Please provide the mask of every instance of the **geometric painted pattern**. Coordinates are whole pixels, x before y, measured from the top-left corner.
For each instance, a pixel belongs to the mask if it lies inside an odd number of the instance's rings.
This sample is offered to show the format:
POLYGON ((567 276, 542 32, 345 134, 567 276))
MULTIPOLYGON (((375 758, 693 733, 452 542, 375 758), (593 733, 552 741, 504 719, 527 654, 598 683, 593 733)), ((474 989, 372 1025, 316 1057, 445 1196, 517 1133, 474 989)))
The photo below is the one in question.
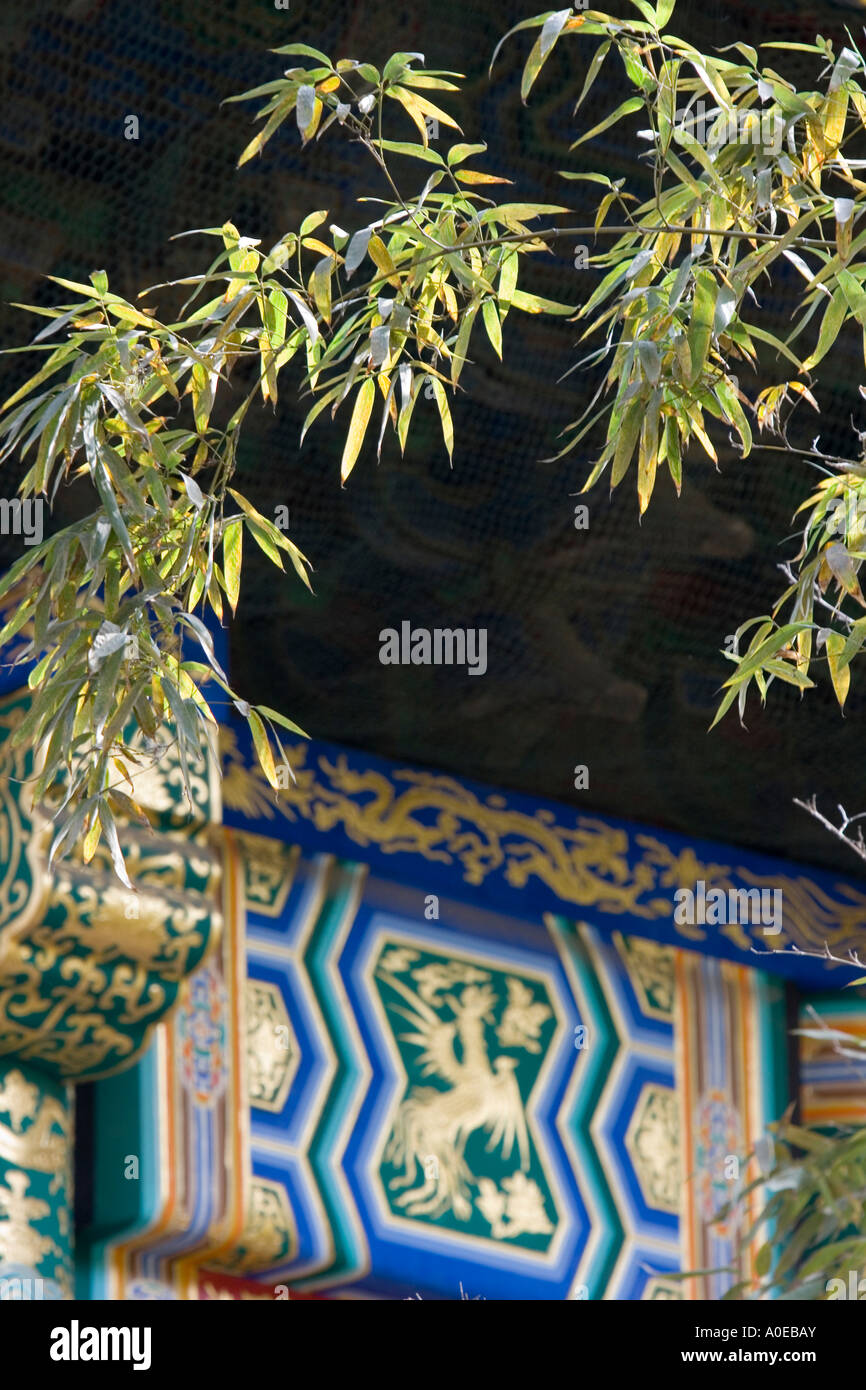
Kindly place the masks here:
POLYGON ((577 1059, 562 1114, 566 1118, 574 1171, 585 1194, 593 1225, 570 1289, 570 1296, 632 1300, 650 1296, 654 1278, 679 1270, 679 1221, 670 1199, 679 1177, 677 1120, 668 1107, 661 1111, 662 1123, 647 1124, 645 1109, 647 1095, 667 1095, 674 1087, 674 1036, 672 998, 665 982, 672 973, 674 951, 645 941, 631 951, 632 939, 606 935, 585 923, 575 929, 562 919, 547 919, 566 955, 578 1005, 587 1030, 589 1045, 576 1051, 577 1059), (649 964, 658 986, 651 998, 647 989, 649 964))
MULTIPOLYGON (((675 1117, 668 1102, 673 1088, 672 949, 618 938, 555 917, 530 922, 441 899, 431 921, 422 890, 368 876, 364 866, 324 856, 293 858, 278 914, 247 900, 247 986, 285 1020, 294 1067, 282 1107, 250 1097, 253 1182, 282 1183, 289 1196, 294 1226, 291 1255, 254 1275, 263 1282, 310 1290, 361 1289, 370 1296, 460 1297, 460 1290, 489 1298, 640 1297, 657 1279, 678 1269, 678 1217, 671 1194, 679 1190, 675 1117)), ((240 852, 252 848, 259 866, 269 854, 244 835, 240 852)), ((262 1030, 262 1047, 273 1060, 272 1038, 262 1030)), ((251 1056, 251 1077, 270 1067, 251 1056)))
POLYGON ((94 1264, 92 1289, 138 1299, 190 1297, 306 1297, 662 1300, 696 1296, 677 1275, 729 1250, 708 1233, 722 1157, 753 1140, 783 1098, 764 1083, 781 1033, 778 981, 732 964, 554 914, 529 918, 429 893, 429 888, 371 875, 366 865, 247 834, 230 834, 225 868, 227 929, 222 949, 186 986, 183 1007, 124 1085, 140 1119, 137 1144, 110 1135, 121 1078, 96 1084, 102 1229, 116 1232, 94 1264), (120 1181, 119 1159, 138 1146, 143 1156, 138 1208, 123 1206, 134 1185, 120 1181), (168 1143, 169 1166, 156 1158, 168 1143))

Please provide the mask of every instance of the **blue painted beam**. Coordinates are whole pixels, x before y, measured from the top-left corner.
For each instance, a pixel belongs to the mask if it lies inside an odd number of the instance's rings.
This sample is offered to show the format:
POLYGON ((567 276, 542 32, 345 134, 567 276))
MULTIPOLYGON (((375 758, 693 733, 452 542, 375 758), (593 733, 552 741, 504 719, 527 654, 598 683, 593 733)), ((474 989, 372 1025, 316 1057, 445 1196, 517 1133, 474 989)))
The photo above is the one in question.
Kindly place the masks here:
POLYGON ((550 911, 608 931, 619 930, 779 974, 809 987, 839 988, 852 978, 855 970, 791 950, 823 952, 826 944, 837 955, 866 948, 866 881, 835 874, 709 840, 693 838, 417 768, 328 743, 292 740, 285 745, 296 780, 275 794, 258 769, 246 724, 234 721, 223 729, 224 820, 230 826, 300 845, 306 851, 366 862, 374 874, 414 885, 420 891, 419 914, 427 895, 440 894, 534 920, 550 911))

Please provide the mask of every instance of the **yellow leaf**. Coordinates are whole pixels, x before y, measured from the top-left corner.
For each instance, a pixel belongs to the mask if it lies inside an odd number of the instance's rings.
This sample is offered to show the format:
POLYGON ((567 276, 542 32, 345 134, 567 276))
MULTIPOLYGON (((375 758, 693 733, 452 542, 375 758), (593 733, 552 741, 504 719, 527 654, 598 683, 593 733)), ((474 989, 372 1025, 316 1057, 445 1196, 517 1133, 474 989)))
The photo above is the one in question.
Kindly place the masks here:
POLYGON ((302 133, 302 144, 306 144, 312 139, 316 132, 320 123, 323 111, 323 103, 317 96, 314 102, 313 113, 309 124, 302 133))
POLYGON ((843 137, 845 128, 848 103, 848 93, 841 87, 828 95, 821 112, 824 118, 824 140, 825 144, 824 159, 831 158, 836 152, 843 137))
POLYGON ((512 184, 513 181, 505 178, 491 175, 479 171, 463 169, 458 172, 456 176, 459 181, 470 185, 487 184, 512 184))
POLYGON ((396 288, 400 288, 401 282, 397 269, 388 251, 380 237, 374 234, 370 238, 368 244, 368 253, 381 274, 388 277, 388 282, 396 288))
POLYGON ((424 147, 428 149, 428 132, 424 115, 416 101, 415 94, 399 87, 389 89, 388 94, 400 102, 418 129, 422 137, 424 147))
POLYGON ((643 417, 640 439, 638 477, 639 512, 641 516, 646 511, 654 486, 658 460, 658 416, 653 410, 643 417))
POLYGON ((391 380, 387 373, 383 371, 379 373, 376 379, 380 392, 387 404, 390 418, 396 428, 398 420, 398 415, 394 392, 391 391, 391 380))
POLYGON ((444 441, 449 455, 449 460, 453 459, 453 424, 445 390, 441 382, 435 378, 431 378, 434 395, 439 411, 444 441))
POLYGON ((93 857, 97 848, 100 839, 101 827, 98 817, 94 816, 92 823, 83 842, 82 855, 85 864, 89 864, 93 857))
POLYGON ((693 431, 701 442, 702 446, 714 463, 718 463, 717 454, 703 426, 703 414, 696 405, 690 403, 686 408, 693 431))
POLYGON ((850 663, 840 667, 840 658, 846 644, 846 639, 841 633, 829 632, 826 641, 826 645, 828 664, 833 685, 840 708, 844 707, 850 684, 850 663))
POLYGON ((419 109, 423 116, 432 118, 462 133, 461 128, 451 116, 428 99, 415 92, 409 93, 403 88, 398 89, 392 89, 395 94, 399 91, 404 96, 410 96, 413 104, 419 109))
POLYGON ((275 790, 279 789, 272 753, 264 726, 259 716, 252 709, 247 717, 259 762, 269 783, 275 790))
POLYGON ((362 445, 368 424, 375 395, 375 380, 371 377, 364 381, 356 397, 353 412, 341 462, 341 482, 345 483, 354 467, 362 445))
POLYGON ((301 245, 304 248, 318 251, 322 256, 334 256, 333 248, 328 246, 327 244, 312 236, 309 236, 302 239, 301 245))
MULTIPOLYGON (((254 249, 241 256, 232 256, 232 270, 242 272, 255 272, 258 268, 260 257, 254 249)), ((228 302, 250 286, 252 282, 248 279, 242 280, 233 279, 228 286, 224 299, 228 302)))
POLYGON ((309 279, 308 289, 326 323, 330 324, 332 303, 331 286, 331 277, 334 266, 333 254, 331 253, 318 262, 309 279))

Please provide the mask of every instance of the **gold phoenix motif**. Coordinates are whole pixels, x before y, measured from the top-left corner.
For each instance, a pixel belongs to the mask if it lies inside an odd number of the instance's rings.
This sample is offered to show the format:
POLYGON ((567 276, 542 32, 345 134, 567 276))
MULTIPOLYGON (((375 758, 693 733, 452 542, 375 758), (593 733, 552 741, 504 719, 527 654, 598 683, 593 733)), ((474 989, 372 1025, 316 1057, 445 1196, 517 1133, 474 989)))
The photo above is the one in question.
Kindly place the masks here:
MULTIPOLYGON (((401 1102, 383 1155, 385 1162, 403 1170, 389 1179, 394 1205, 412 1217, 433 1220, 449 1213, 466 1222, 473 1214, 472 1182, 478 1185, 477 1208, 490 1225, 493 1239, 514 1239, 524 1234, 550 1234, 554 1229, 545 1211, 543 1194, 530 1174, 530 1145, 525 1106, 515 1074, 519 1058, 503 1054, 490 1058, 484 1025, 496 1025, 496 996, 489 973, 461 960, 417 965, 418 953, 407 947, 389 946, 380 960, 376 974, 407 1003, 397 1009, 414 1029, 401 1035, 401 1040, 420 1050, 417 1064, 422 1075, 448 1082, 448 1089, 415 1085, 401 1102), (464 1155, 468 1140, 479 1131, 488 1134, 487 1150, 500 1149, 503 1161, 516 1157, 519 1167, 498 1184, 488 1177, 475 1178, 464 1155), (454 1018, 444 1018, 438 1010, 445 1004, 454 1018), (397 977, 408 974, 412 984, 397 977)), ((540 1052, 539 1033, 553 1012, 518 979, 507 976, 507 1003, 496 1029, 497 1040, 504 1047, 540 1052)))

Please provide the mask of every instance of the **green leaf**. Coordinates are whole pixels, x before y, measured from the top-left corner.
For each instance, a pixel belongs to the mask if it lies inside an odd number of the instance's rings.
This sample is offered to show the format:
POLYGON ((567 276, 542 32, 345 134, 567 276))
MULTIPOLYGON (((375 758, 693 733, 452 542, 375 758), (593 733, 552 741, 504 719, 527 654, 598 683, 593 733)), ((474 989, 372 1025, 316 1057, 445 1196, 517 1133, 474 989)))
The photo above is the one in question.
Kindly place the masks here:
POLYGON ((653 491, 658 463, 658 429, 659 417, 657 411, 658 392, 644 414, 641 424, 638 472, 638 494, 640 516, 646 511, 653 491))
POLYGON ((101 460, 96 460, 92 468, 93 480, 109 518, 112 528, 120 543, 129 568, 134 575, 137 571, 131 537, 121 514, 115 494, 107 470, 101 460))
POLYGON ((721 701, 708 731, 710 731, 718 724, 740 693, 739 687, 735 686, 727 691, 721 701))
POLYGON ((836 277, 838 285, 842 290, 846 301, 852 313, 857 319, 861 326, 866 326, 866 292, 856 277, 849 270, 839 270, 836 277))
POLYGON ((649 24, 655 27, 657 23, 656 13, 652 6, 645 0, 631 0, 631 2, 649 24))
POLYGON ((519 257, 517 251, 513 251, 503 257, 498 286, 498 296, 501 320, 504 322, 505 317, 512 303, 519 272, 519 257))
POLYGON ((409 141, 397 141, 381 139, 377 139, 370 142, 379 148, 391 153, 416 158, 439 167, 445 167, 445 162, 440 154, 434 150, 419 144, 409 141))
POLYGON ((328 216, 328 210, 318 210, 308 215, 301 224, 299 231, 299 237, 303 238, 308 235, 324 222, 328 216))
POLYGON ((772 334, 765 330, 752 324, 747 325, 748 334, 771 347, 778 353, 782 355, 794 365, 798 371, 806 370, 806 364, 801 362, 781 341, 772 334))
POLYGON ((459 143, 450 147, 447 156, 447 162, 449 167, 453 167, 476 154, 483 153, 488 149, 485 143, 474 144, 459 143))
POLYGON ((682 480, 682 464, 680 438, 676 418, 670 417, 665 421, 664 442, 664 451, 671 477, 676 489, 677 497, 681 494, 682 480))
POLYGON ((695 385, 702 374, 712 339, 716 300, 718 293, 718 284, 713 275, 706 269, 697 271, 696 286, 687 338, 691 357, 691 373, 688 385, 695 385))
POLYGON ((0 409, 4 413, 11 409, 15 404, 26 396, 37 386, 52 376, 70 357, 78 355, 79 349, 75 343, 67 341, 54 350, 45 362, 42 368, 11 396, 5 401, 0 409))
POLYGON ((761 1279, 768 1273, 772 1260, 772 1254, 773 1248, 771 1242, 766 1242, 759 1250, 755 1258, 755 1272, 761 1279))
POLYGON ((239 594, 242 560, 242 545, 243 523, 239 518, 230 521, 226 526, 223 535, 223 572, 226 583, 225 590, 233 615, 236 610, 239 594))
POLYGON ((752 445, 752 435, 750 426, 737 396, 735 388, 728 379, 724 379, 714 385, 714 393, 725 411, 729 419, 740 435, 743 445, 743 459, 749 455, 752 445))
POLYGON ((838 663, 840 668, 847 666, 860 649, 866 639, 866 616, 854 622, 838 663))
POLYGON ((482 316, 488 337, 498 357, 502 359, 502 333, 500 316, 495 301, 488 299, 482 304, 482 316))
POLYGON ((265 529, 259 523, 248 516, 246 520, 247 527, 260 548, 273 563, 282 570, 284 566, 279 550, 265 529))
POLYGON ((804 622, 794 622, 778 628, 743 657, 734 676, 724 683, 725 687, 739 683, 765 663, 765 658, 779 651, 789 644, 792 638, 812 624, 804 622))
POLYGON ((633 113, 645 107, 643 97, 633 96, 624 101, 616 110, 583 135, 571 145, 569 149, 574 149, 608 129, 625 116, 633 113))
POLYGON ((270 337, 271 345, 275 350, 281 348, 285 341, 285 335, 287 316, 287 298, 284 292, 278 288, 273 288, 269 293, 265 305, 265 325, 270 337))
MULTIPOLYGON (((573 112, 576 114, 591 88, 598 74, 611 45, 611 41, 607 40, 601 44, 590 63, 582 89, 573 112)), ((599 176, 605 179, 606 176, 599 176)))
POLYGON ((519 22, 510 29, 497 44, 490 62, 489 73, 491 73, 497 57, 500 51, 506 42, 513 34, 527 29, 540 27, 557 12, 551 11, 519 22))
POLYGON ((514 290, 511 301, 514 308, 533 314, 544 313, 554 315, 568 315, 576 312, 576 306, 567 305, 518 290, 514 290))
POLYGON ((866 1257, 866 1238, 853 1236, 823 1246, 808 1257, 797 1273, 802 1280, 817 1271, 826 1271, 835 1267, 843 1260, 848 1261, 853 1268, 859 1269, 866 1257))
POLYGON ((627 471, 634 453, 646 406, 646 396, 638 395, 628 404, 619 428, 611 475, 611 488, 618 486, 627 471))
POLYGON ((260 717, 254 710, 250 710, 247 719, 260 765, 269 783, 275 790, 279 789, 274 763, 273 756, 264 726, 260 717))
POLYGON ((456 386, 466 361, 471 332, 479 305, 477 299, 465 309, 462 315, 459 329, 452 357, 452 383, 456 386))
POLYGON ((323 64, 331 68, 331 60, 319 50, 303 43, 293 43, 270 50, 277 55, 290 56, 306 56, 314 58, 323 64))
POLYGON ((557 41, 565 24, 572 14, 571 7, 549 14, 542 27, 541 33, 533 46, 525 65, 521 82, 521 97, 524 104, 541 69, 557 41))
POLYGON ((255 708, 262 714, 280 725, 304 738, 309 738, 309 735, 298 726, 286 717, 277 711, 264 705, 259 705, 255 708))

